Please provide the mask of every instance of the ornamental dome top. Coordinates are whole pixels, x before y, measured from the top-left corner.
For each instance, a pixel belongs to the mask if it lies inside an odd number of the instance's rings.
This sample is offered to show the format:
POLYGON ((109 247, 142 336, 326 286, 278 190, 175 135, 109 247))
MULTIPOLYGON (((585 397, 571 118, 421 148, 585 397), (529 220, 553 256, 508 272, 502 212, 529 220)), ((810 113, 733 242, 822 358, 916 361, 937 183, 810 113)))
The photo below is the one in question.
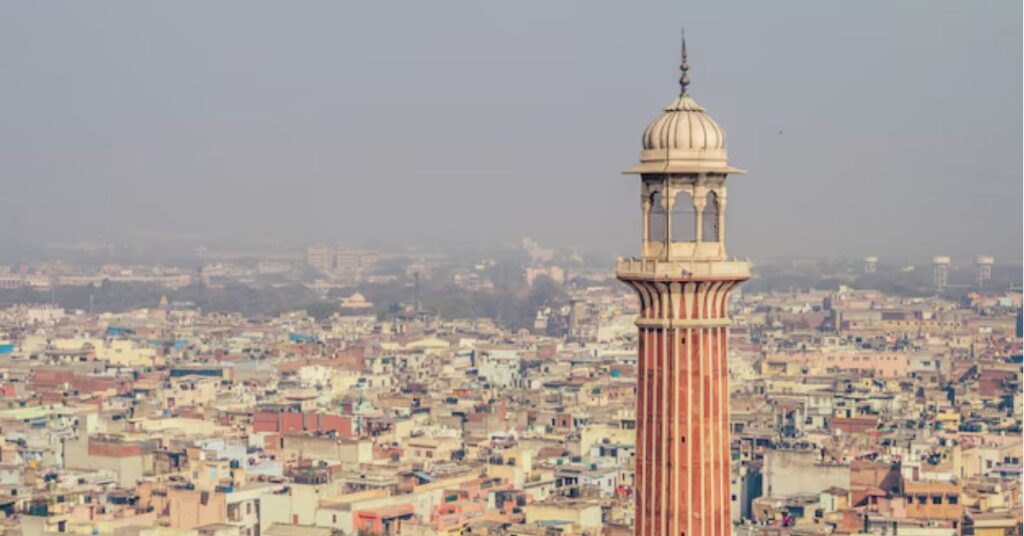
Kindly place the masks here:
POLYGON ((728 166, 724 131, 689 94, 688 89, 690 81, 685 38, 682 43, 682 56, 680 84, 680 94, 664 110, 662 114, 648 125, 644 132, 640 165, 625 172, 630 174, 711 173, 742 173, 744 171, 728 166))

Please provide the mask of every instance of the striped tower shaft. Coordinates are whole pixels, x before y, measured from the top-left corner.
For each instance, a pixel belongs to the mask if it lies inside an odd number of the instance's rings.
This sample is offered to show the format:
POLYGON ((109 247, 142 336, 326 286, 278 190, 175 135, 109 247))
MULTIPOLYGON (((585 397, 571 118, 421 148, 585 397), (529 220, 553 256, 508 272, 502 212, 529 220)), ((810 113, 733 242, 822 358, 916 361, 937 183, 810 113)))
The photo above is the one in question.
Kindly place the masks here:
POLYGON ((727 349, 729 319, 726 306, 729 292, 745 278, 699 280, 629 277, 620 274, 620 279, 631 286, 640 298, 638 362, 635 535, 640 536, 729 536, 731 532, 727 349))

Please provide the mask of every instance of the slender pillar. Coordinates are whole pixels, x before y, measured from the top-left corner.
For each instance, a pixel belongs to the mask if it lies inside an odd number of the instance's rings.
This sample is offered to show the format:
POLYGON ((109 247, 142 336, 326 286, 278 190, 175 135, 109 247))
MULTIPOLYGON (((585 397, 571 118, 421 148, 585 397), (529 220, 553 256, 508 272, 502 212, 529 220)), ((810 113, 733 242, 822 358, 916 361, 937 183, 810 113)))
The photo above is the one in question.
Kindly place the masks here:
POLYGON ((725 242, 725 214, 726 202, 725 191, 723 187, 717 194, 718 210, 718 232, 717 234, 718 242, 724 244, 725 242))
POLYGON ((694 215, 694 223, 695 235, 694 240, 698 243, 703 243, 703 214, 706 204, 706 199, 703 195, 699 196, 695 193, 693 197, 694 215))
POLYGON ((644 246, 650 241, 650 219, 651 201, 648 195, 645 194, 641 196, 642 218, 642 234, 644 246))
POLYGON ((638 362, 636 485, 636 535, 641 536, 728 536, 731 530, 727 360, 728 356, 727 327, 730 321, 726 306, 729 292, 747 277, 743 272, 733 277, 670 278, 619 272, 619 278, 634 288, 641 300, 641 312, 637 321, 640 339, 638 362))
POLYGON ((665 214, 665 239, 663 257, 667 260, 671 254, 671 245, 673 240, 672 233, 672 212, 674 208, 676 192, 670 187, 669 180, 666 178, 664 182, 663 194, 663 203, 665 214))

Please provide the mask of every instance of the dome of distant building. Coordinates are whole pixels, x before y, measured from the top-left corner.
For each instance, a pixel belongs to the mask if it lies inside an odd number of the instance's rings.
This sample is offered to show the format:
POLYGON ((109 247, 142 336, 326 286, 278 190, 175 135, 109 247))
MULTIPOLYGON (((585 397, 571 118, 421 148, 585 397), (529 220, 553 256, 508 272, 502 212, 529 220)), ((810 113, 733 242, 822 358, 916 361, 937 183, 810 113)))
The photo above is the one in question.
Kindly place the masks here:
POLYGON ((365 310, 373 307, 373 303, 369 301, 359 292, 356 292, 349 296, 341 299, 340 306, 342 309, 351 310, 365 310))

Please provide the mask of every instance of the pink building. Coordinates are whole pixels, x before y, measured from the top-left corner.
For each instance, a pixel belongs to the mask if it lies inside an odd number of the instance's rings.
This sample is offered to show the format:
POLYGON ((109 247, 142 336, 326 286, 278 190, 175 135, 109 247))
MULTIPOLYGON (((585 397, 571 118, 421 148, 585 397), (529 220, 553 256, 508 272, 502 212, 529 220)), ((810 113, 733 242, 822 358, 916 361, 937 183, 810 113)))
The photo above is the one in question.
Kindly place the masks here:
POLYGON ((899 353, 820 352, 801 352, 797 353, 786 353, 766 354, 766 361, 769 368, 779 368, 774 365, 797 364, 806 374, 817 375, 822 375, 832 371, 854 371, 884 379, 895 379, 907 376, 909 361, 908 355, 899 353))

